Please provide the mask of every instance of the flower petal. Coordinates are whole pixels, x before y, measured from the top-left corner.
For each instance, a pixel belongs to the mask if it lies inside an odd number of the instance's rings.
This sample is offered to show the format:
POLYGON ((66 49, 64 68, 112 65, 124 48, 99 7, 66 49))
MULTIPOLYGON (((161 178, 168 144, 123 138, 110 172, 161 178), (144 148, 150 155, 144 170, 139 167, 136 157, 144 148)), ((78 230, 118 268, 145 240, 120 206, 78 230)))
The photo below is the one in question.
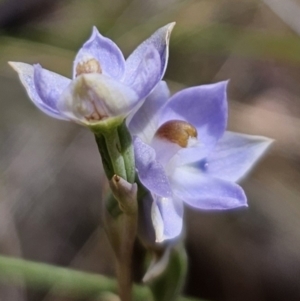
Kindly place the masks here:
POLYGON ((222 179, 235 182, 246 176, 253 166, 263 154, 273 141, 273 140, 265 137, 239 134, 231 132, 226 132, 217 145, 215 149, 208 158, 197 163, 197 165, 203 172, 205 174, 222 179))
POLYGON ((59 100, 58 105, 59 110, 71 119, 82 124, 89 124, 96 123, 108 117, 120 117, 125 118, 131 111, 138 102, 138 98, 136 94, 133 90, 121 83, 105 75, 96 73, 89 74, 83 74, 74 79, 64 92, 59 100))
POLYGON ((52 72, 41 68, 40 66, 34 68, 33 66, 28 64, 17 62, 10 62, 10 64, 14 70, 16 70, 18 74, 20 79, 26 90, 28 95, 34 104, 41 110, 48 115, 58 119, 69 120, 61 114, 57 109, 57 103, 58 97, 64 88, 71 80, 52 72), (38 72, 36 72, 36 68, 37 68, 38 72))
POLYGON ((153 193, 159 196, 166 197, 172 196, 171 188, 163 167, 156 159, 156 154, 153 148, 146 144, 142 142, 142 140, 137 137, 134 140, 135 163, 138 175, 141 182, 145 187, 153 193))
POLYGON ((160 80, 161 80, 165 72, 167 64, 169 50, 168 50, 170 35, 175 23, 171 23, 156 31, 153 35, 136 48, 136 50, 130 55, 126 61, 126 67, 124 80, 126 84, 132 86, 133 84, 140 93, 141 98, 146 97, 160 80))
POLYGON ((129 86, 133 89, 138 93, 140 99, 145 98, 153 89, 161 79, 160 68, 161 63, 159 54, 153 45, 149 45, 145 51, 144 55, 142 59, 136 67, 135 72, 132 76, 125 78, 124 83, 129 86))
POLYGON ((154 197, 154 201, 152 205, 151 214, 154 227, 156 235, 156 242, 162 242, 167 239, 172 239, 176 237, 180 234, 182 230, 183 208, 183 203, 179 199, 170 197, 171 198, 159 197, 154 197))
POLYGON ((225 130, 227 122, 227 101, 226 92, 227 82, 221 82, 219 83, 199 86, 185 89, 177 93, 167 102, 160 115, 160 125, 170 120, 183 120, 191 124, 197 129, 199 142, 201 143, 201 147, 197 146, 197 150, 195 152, 195 148, 186 148, 181 151, 182 156, 182 163, 186 163, 196 161, 201 159, 209 153, 213 149, 217 142, 222 136, 225 130), (186 156, 182 155, 187 152, 186 156))
POLYGON ((158 125, 158 111, 168 99, 170 93, 166 82, 162 81, 155 87, 152 93, 148 96, 143 104, 134 115, 129 124, 129 129, 132 135, 136 135, 140 137, 143 141, 149 144, 155 133, 157 129, 158 125))
POLYGON ((77 76, 76 75, 76 66, 81 63, 93 58, 99 62, 103 74, 107 75, 117 80, 119 80, 123 77, 125 68, 125 61, 122 53, 116 44, 108 38, 101 35, 98 31, 96 27, 93 27, 93 31, 91 36, 84 44, 77 54, 74 62, 73 69, 73 77, 77 76))
POLYGON ((221 210, 247 206, 247 202, 245 194, 242 188, 235 183, 216 178, 211 177, 204 175, 195 168, 191 167, 179 167, 173 172, 171 184, 175 195, 191 206, 199 209, 208 210, 221 210))
POLYGON ((56 110, 57 110, 57 102, 60 96, 64 90, 69 84, 71 80, 67 78, 55 73, 42 68, 38 63, 32 67, 34 67, 34 81, 37 92, 44 103, 56 110))

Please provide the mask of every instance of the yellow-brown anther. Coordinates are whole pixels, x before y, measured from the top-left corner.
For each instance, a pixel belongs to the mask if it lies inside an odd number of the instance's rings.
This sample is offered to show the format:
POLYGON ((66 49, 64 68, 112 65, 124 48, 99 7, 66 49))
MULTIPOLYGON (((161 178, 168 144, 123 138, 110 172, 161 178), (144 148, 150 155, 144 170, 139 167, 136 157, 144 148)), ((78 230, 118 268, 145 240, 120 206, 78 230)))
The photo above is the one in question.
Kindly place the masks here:
POLYGON ((179 120, 172 120, 163 124, 157 131, 155 135, 157 137, 166 139, 171 142, 175 143, 184 148, 188 146, 188 142, 189 138, 197 138, 197 132, 196 128, 187 122, 179 120))
POLYGON ((101 115, 98 111, 94 103, 92 101, 92 105, 94 109, 94 111, 89 116, 85 116, 85 118, 89 121, 98 121, 108 116, 104 115, 101 115))
POLYGON ((102 70, 99 62, 95 59, 90 59, 82 63, 78 63, 76 67, 76 77, 82 74, 95 73, 102 73, 102 70))

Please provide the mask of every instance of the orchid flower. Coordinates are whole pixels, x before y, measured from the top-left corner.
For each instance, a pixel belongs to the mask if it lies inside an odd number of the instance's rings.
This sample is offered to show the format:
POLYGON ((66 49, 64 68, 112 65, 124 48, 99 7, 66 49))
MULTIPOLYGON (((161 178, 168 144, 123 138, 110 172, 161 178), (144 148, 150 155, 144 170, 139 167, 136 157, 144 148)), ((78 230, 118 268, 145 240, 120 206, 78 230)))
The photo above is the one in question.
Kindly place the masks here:
POLYGON ((225 131, 227 124, 227 99, 226 92, 227 82, 223 82, 184 89, 169 98, 169 91, 165 82, 161 82, 149 96, 130 122, 129 129, 134 137, 134 144, 136 168, 140 181, 151 193, 143 200, 145 208, 150 209, 152 222, 155 232, 156 242, 160 242, 177 237, 182 231, 183 203, 195 208, 205 210, 222 210, 247 206, 247 201, 244 191, 236 182, 243 178, 268 147, 273 140, 264 137, 239 134, 225 131))
POLYGON ((73 66, 73 76, 72 80, 42 68, 39 64, 31 65, 18 62, 10 62, 11 66, 18 72, 20 79, 33 103, 46 114, 57 119, 70 120, 89 127, 93 129, 97 126, 111 124, 118 125, 137 107, 161 80, 165 72, 168 59, 168 47, 170 34, 175 23, 171 23, 159 29, 149 38, 136 48, 134 52, 125 60, 121 51, 113 41, 101 35, 95 27, 90 38, 86 41, 76 55, 73 66))

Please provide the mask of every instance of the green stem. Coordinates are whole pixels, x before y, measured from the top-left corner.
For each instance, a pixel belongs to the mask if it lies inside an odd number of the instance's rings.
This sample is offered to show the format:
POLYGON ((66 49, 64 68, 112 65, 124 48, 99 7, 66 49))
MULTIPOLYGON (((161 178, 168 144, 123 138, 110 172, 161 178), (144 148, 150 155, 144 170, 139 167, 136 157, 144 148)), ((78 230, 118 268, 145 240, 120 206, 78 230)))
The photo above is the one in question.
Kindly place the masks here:
POLYGON ((98 148, 99 152, 101 156, 103 167, 106 175, 108 179, 111 179, 114 175, 114 170, 108 150, 106 144, 104 136, 101 134, 95 134, 95 138, 98 148))
MULTIPOLYGON (((116 187, 116 191, 113 190, 114 195, 107 198, 105 204, 110 216, 106 215, 106 232, 116 255, 117 271, 119 290, 119 295, 122 301, 130 301, 132 292, 132 279, 131 270, 132 250, 136 236, 137 220, 137 208, 133 205, 137 202, 135 193, 129 201, 135 209, 134 213, 120 212, 121 206, 128 203, 128 192, 130 195, 130 191, 123 186, 124 191, 120 194, 121 187, 116 187)), ((112 185, 115 174, 133 185, 135 178, 135 170, 133 149, 131 136, 127 129, 125 119, 122 124, 99 134, 95 134, 96 139, 101 156, 105 172, 112 185)))
POLYGON ((119 296, 121 300, 122 301, 131 301, 132 299, 132 287, 131 260, 128 261, 126 257, 124 261, 124 259, 122 258, 117 261, 117 270, 116 268, 119 287, 119 296))
POLYGON ((127 180, 127 175, 125 167, 124 159, 122 155, 122 149, 118 133, 118 129, 117 128, 113 128, 112 130, 107 133, 103 134, 105 140, 107 151, 110 157, 114 173, 126 180, 127 180))
MULTIPOLYGON (((29 288, 40 290, 51 290, 52 293, 62 296, 66 296, 80 299, 81 298, 86 298, 95 297, 101 293, 109 291, 110 292, 117 293, 118 287, 117 282, 113 279, 101 275, 82 272, 60 267, 56 267, 51 265, 19 259, 4 256, 0 256, 0 281, 9 284, 20 285, 24 281, 29 288)), ((135 300, 151 299, 151 295, 146 287, 136 286, 134 288, 135 300)))
MULTIPOLYGON (((50 290, 54 294, 60 296, 78 299, 88 298, 92 298, 106 292, 117 293, 118 286, 116 280, 102 275, 78 271, 72 269, 54 266, 47 264, 41 263, 0 255, 0 282, 11 285, 22 286, 22 282, 29 288, 44 291, 50 290)), ((133 291, 134 301, 154 301, 150 291, 147 287, 139 285, 134 285, 133 291)), ((181 297, 177 301, 200 301, 200 300, 181 297)))
POLYGON ((124 122, 120 125, 118 129, 118 133, 121 145, 121 149, 124 161, 127 177, 127 181, 130 183, 134 183, 135 177, 135 167, 134 152, 132 143, 132 139, 127 127, 126 124, 125 119, 124 122))
POLYGON ((116 174, 126 180, 130 183, 134 183, 135 179, 135 169, 134 154, 131 136, 127 128, 125 119, 122 124, 115 128, 106 131, 101 133, 95 133, 95 137, 101 157, 103 165, 106 175, 109 180, 116 174))

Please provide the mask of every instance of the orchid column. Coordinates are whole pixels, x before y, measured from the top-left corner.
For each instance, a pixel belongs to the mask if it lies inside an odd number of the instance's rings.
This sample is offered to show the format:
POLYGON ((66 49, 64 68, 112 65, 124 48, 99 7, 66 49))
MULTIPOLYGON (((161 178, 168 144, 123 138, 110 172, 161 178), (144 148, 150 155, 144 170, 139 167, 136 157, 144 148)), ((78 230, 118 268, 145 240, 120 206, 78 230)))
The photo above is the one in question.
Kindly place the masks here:
POLYGON ((117 270, 121 301, 131 301, 131 260, 133 244, 136 237, 138 212, 137 199, 137 187, 135 183, 135 165, 132 141, 126 125, 126 118, 134 113, 141 106, 148 95, 160 81, 165 73, 168 57, 168 44, 174 22, 157 30, 150 38, 145 41, 125 60, 122 53, 115 43, 101 35, 95 27, 91 36, 78 52, 74 61, 72 80, 42 68, 39 64, 32 66, 24 63, 10 62, 11 66, 17 71, 21 80, 34 104, 45 113, 54 118, 76 122, 87 127, 94 133, 101 157, 104 169, 110 185, 111 190, 105 203, 105 210, 106 230, 117 259, 117 270))

